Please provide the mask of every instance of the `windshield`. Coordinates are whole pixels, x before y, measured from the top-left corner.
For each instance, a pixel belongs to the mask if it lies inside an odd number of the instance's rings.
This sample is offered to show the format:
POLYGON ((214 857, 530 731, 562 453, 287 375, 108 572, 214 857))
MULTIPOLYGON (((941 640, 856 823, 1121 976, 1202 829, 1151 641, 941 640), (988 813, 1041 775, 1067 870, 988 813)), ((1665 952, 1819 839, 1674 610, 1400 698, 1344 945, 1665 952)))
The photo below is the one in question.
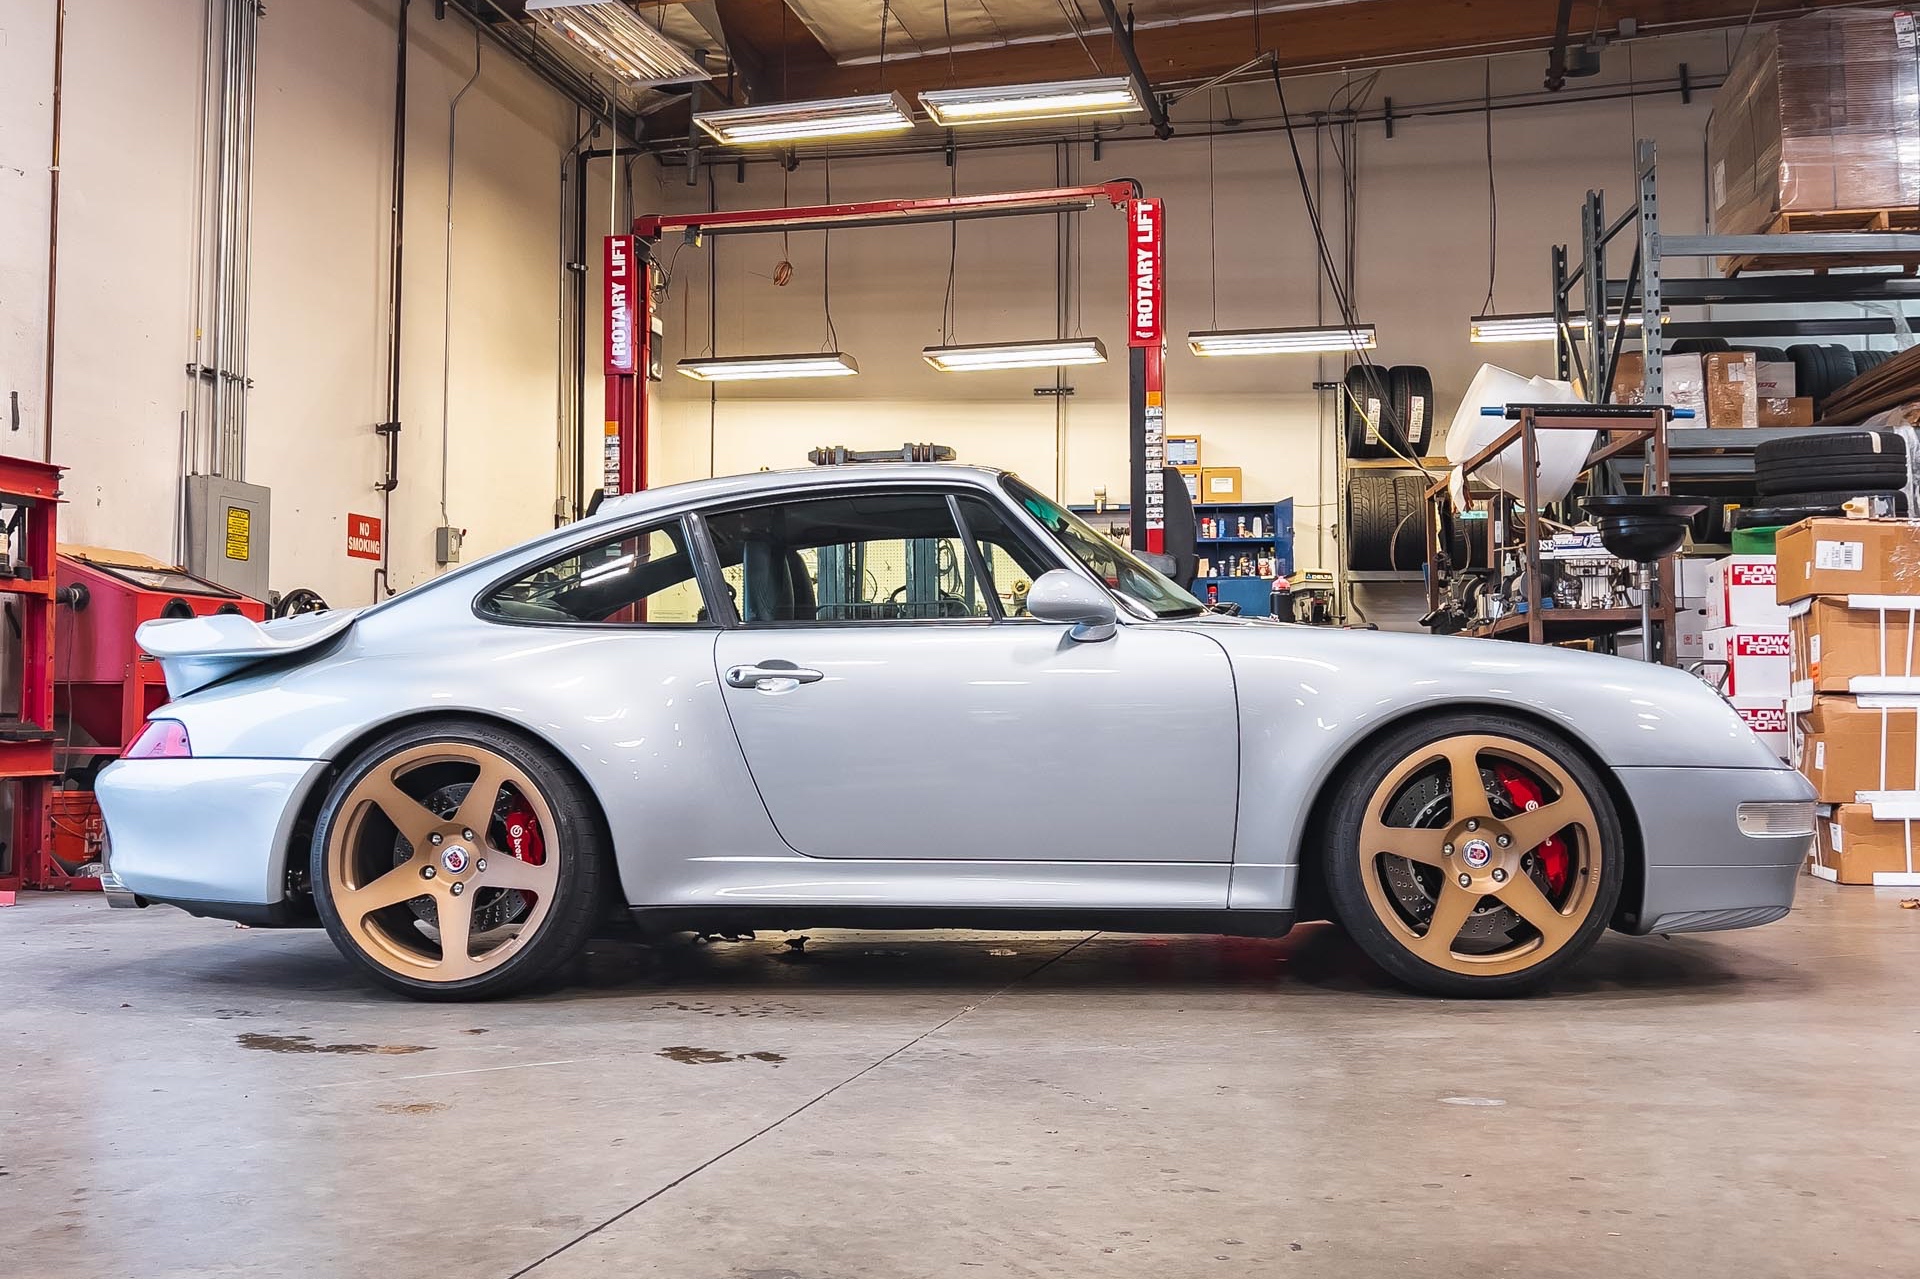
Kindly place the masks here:
POLYGON ((1006 486, 1015 499, 1078 561, 1119 594, 1149 610, 1155 617, 1193 616, 1206 610, 1196 598, 1103 535, 1077 516, 1016 479, 1007 476, 1006 486))

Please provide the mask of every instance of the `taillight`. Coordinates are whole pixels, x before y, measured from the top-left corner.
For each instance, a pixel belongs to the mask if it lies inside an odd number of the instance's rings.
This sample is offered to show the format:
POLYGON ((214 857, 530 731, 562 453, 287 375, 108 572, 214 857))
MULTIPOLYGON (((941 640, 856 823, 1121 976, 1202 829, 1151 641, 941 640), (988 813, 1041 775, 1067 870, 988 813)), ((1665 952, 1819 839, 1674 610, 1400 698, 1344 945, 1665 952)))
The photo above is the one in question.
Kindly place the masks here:
POLYGON ((139 736, 122 757, 128 759, 190 758, 192 753, 187 728, 180 721, 168 719, 153 719, 148 721, 139 736))

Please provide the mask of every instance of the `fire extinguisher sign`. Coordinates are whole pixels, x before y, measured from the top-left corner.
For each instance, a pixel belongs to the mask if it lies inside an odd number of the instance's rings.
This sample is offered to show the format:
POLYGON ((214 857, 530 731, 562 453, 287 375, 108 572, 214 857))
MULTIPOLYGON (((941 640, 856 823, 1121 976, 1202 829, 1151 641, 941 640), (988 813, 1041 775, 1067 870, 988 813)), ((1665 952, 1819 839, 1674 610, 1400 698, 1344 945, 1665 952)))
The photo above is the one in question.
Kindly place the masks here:
POLYGON ((349 557, 373 560, 380 560, 382 553, 382 523, 381 518, 350 513, 347 518, 346 552, 349 557))

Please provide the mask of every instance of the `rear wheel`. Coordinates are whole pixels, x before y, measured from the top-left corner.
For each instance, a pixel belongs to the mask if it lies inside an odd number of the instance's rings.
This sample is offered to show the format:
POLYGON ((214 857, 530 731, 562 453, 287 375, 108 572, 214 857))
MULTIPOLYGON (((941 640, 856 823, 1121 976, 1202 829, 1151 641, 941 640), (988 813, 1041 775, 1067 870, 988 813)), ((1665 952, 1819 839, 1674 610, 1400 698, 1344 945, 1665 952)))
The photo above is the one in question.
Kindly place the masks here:
POLYGON ((1493 997, 1524 993, 1544 983, 1592 946, 1614 911, 1623 878, 1624 852, 1620 823, 1597 772, 1565 743, 1527 724, 1490 715, 1466 715, 1412 725, 1368 749, 1338 793, 1331 817, 1324 873, 1334 913, 1364 951, 1392 976, 1418 990, 1450 996, 1493 997))
POLYGON ((421 999, 480 999, 504 994, 537 980, 580 951, 594 922, 605 858, 592 798, 554 755, 490 725, 447 723, 403 729, 374 744, 338 778, 316 825, 311 876, 320 916, 335 944, 379 983, 421 999))

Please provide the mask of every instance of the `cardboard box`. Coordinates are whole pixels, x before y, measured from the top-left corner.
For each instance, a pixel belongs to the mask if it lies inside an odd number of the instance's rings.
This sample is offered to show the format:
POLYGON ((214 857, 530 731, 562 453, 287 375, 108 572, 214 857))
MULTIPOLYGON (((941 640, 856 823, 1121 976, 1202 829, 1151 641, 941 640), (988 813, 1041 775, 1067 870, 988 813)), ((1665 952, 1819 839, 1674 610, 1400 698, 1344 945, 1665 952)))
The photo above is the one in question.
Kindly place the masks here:
POLYGON ((1747 554, 1724 557, 1710 562, 1704 591, 1708 628, 1739 626, 1787 629, 1788 609, 1776 599, 1776 556, 1747 554))
POLYGON ((1770 397, 1764 396, 1757 401, 1757 424, 1762 427, 1801 427, 1812 426, 1814 422, 1813 400, 1809 397, 1770 397))
POLYGON ((1204 467, 1201 472, 1201 496, 1198 500, 1203 503, 1236 503, 1241 501, 1242 468, 1237 467, 1204 467))
POLYGON ((1818 594, 1848 595, 1855 594, 1895 595, 1920 593, 1920 522, 1901 520, 1849 520, 1841 518, 1814 518, 1781 530, 1776 539, 1778 601, 1787 603, 1818 594))
POLYGON ((1738 627, 1722 627, 1705 631, 1703 638, 1704 657, 1708 662, 1725 663, 1727 675, 1722 689, 1729 697, 1778 699, 1783 705, 1791 690, 1790 642, 1787 630, 1738 627))
POLYGON ((1915 744, 1920 734, 1920 703, 1907 698, 1903 705, 1890 698, 1815 695, 1810 700, 1810 707, 1797 714, 1793 762, 1814 786, 1822 803, 1853 803, 1863 793, 1920 789, 1920 757, 1915 744))
MULTIPOLYGON (((1708 416, 1703 358, 1699 353, 1665 354, 1662 363, 1665 403, 1672 409, 1692 409, 1693 418, 1675 418, 1669 424, 1671 429, 1706 426, 1708 416)), ((1644 404, 1644 355, 1637 351, 1621 352, 1617 365, 1612 402, 1625 404, 1644 404)))
POLYGON ((1871 805, 1846 803, 1834 806, 1830 814, 1816 820, 1816 846, 1812 874, 1836 883, 1903 887, 1920 886, 1920 857, 1916 857, 1912 838, 1914 822, 1877 818, 1871 805))
POLYGON ((1174 435, 1170 434, 1165 437, 1165 452, 1166 464, 1182 469, 1199 467, 1201 463, 1201 437, 1194 435, 1174 435))
POLYGON ((1793 745, 1792 721, 1783 698, 1752 697, 1733 697, 1728 700, 1747 727, 1783 760, 1790 759, 1793 745))
POLYGON ((1751 429, 1758 425, 1756 378, 1756 362, 1751 352, 1707 352, 1704 357, 1708 426, 1726 429, 1751 429))
POLYGON ((1920 651, 1920 627, 1916 627, 1920 597, 1865 597, 1856 605, 1848 597, 1817 596, 1790 607, 1792 693, 1796 695, 1823 693, 1920 694, 1920 651))
POLYGON ((1764 400, 1770 398, 1792 398, 1798 396, 1796 367, 1790 362, 1755 360, 1756 395, 1764 400))
POLYGON ((1200 501, 1201 469, 1198 465, 1178 465, 1174 468, 1180 473, 1188 491, 1190 499, 1196 503, 1200 501))

